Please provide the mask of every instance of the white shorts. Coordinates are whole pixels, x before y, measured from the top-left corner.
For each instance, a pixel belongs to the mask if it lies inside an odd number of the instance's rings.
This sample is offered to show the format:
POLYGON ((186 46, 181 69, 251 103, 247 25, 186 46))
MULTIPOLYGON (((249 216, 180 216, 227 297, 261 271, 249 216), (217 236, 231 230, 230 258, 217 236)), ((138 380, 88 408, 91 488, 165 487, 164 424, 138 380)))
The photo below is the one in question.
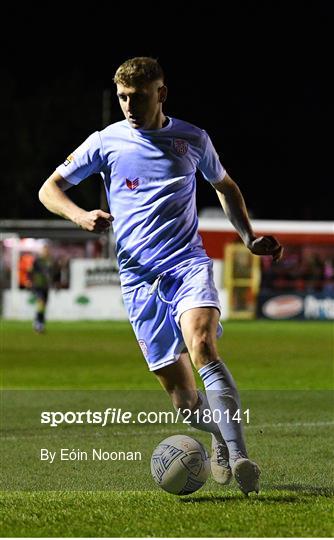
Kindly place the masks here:
MULTIPOLYGON (((162 274, 152 283, 145 283, 137 289, 123 294, 124 301, 132 327, 150 370, 154 371, 178 361, 180 355, 186 348, 183 338, 179 321, 182 314, 189 309, 200 307, 214 307, 220 311, 218 294, 213 281, 212 261, 208 258, 203 263, 203 258, 199 261, 195 259, 189 260, 162 274)), ((217 331, 217 337, 221 337, 222 329, 220 322, 217 331)))

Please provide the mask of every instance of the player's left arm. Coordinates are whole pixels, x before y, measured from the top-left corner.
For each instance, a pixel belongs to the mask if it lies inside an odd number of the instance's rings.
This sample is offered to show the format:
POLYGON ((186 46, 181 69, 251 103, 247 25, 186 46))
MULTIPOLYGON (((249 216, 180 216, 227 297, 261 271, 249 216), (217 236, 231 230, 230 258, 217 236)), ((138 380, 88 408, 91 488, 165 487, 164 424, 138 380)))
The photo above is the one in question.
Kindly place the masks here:
POLYGON ((283 254, 283 248, 274 236, 262 236, 258 237, 255 235, 250 222, 246 206, 243 196, 237 184, 226 173, 224 177, 221 181, 212 184, 216 191, 221 204, 226 215, 239 234, 243 242, 254 255, 268 255, 272 256, 274 261, 280 260, 283 254))

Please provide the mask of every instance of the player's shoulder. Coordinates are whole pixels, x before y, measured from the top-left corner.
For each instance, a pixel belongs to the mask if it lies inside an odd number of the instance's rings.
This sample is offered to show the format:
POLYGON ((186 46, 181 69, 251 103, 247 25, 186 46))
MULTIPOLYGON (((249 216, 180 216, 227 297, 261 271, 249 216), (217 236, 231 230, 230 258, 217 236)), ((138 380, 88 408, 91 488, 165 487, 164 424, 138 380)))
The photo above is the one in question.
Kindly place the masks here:
POLYGON ((173 125, 173 129, 181 131, 184 131, 195 135, 202 136, 203 130, 199 127, 187 121, 175 118, 172 118, 173 125))
POLYGON ((129 124, 126 120, 123 120, 116 122, 109 125, 105 128, 99 132, 100 137, 105 138, 103 137, 115 136, 115 135, 128 132, 130 128, 129 124))
POLYGON ((182 139, 186 139, 190 142, 196 146, 202 146, 205 140, 206 136, 206 132, 201 128, 187 121, 182 120, 174 118, 172 119, 173 123, 173 135, 182 139))

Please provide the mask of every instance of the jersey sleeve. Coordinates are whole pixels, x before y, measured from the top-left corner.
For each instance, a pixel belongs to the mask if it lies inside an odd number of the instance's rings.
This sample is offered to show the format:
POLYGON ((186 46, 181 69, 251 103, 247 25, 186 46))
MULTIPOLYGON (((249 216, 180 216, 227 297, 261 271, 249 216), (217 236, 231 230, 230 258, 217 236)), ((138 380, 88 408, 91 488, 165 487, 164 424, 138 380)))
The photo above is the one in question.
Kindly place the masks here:
POLYGON ((219 182, 223 179, 226 173, 225 169, 221 163, 218 155, 214 147, 210 138, 207 133, 203 129, 203 138, 202 142, 203 146, 203 154, 199 162, 198 167, 205 179, 211 183, 219 182))
POLYGON ((99 173, 102 169, 104 160, 103 155, 103 151, 100 136, 98 130, 92 134, 75 150, 67 158, 64 163, 58 166, 56 170, 66 181, 74 185, 76 185, 89 176, 95 173, 99 173))

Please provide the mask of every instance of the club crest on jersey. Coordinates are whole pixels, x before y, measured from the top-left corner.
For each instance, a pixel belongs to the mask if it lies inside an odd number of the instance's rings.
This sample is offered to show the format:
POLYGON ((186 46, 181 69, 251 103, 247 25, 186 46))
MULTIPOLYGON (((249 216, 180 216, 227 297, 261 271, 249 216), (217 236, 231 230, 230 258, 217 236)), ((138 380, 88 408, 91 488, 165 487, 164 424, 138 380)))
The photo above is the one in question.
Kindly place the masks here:
POLYGON ((182 139, 173 139, 173 144, 174 148, 179 155, 184 155, 187 153, 188 149, 188 143, 186 140, 182 139))
POLYGON ((137 188, 139 184, 139 179, 137 178, 133 180, 126 179, 126 186, 131 190, 133 190, 137 188))
POLYGON ((143 339, 139 339, 138 342, 139 345, 145 358, 147 358, 148 354, 148 349, 146 343, 143 339))

